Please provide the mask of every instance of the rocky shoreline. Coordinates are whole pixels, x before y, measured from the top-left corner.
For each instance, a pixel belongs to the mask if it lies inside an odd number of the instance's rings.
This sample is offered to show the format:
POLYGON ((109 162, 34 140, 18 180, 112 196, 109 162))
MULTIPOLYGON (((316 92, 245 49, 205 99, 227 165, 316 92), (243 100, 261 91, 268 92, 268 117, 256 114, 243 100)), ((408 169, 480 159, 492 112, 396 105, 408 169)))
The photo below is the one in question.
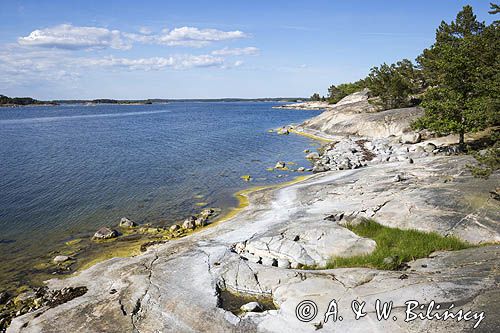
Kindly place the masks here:
MULTIPOLYGON (((465 166, 474 162, 471 157, 458 154, 453 145, 433 143, 425 133, 411 133, 407 127, 407 119, 401 121, 367 110, 367 95, 355 94, 331 109, 297 127, 288 127, 281 132, 319 136, 329 141, 317 152, 308 152, 315 174, 299 182, 276 188, 264 188, 246 192, 248 206, 228 218, 181 238, 173 238, 161 244, 151 244, 143 254, 128 258, 115 258, 97 264, 67 279, 47 280, 47 292, 54 294, 59 290, 78 290, 77 296, 54 305, 48 301, 18 314, 6 332, 68 332, 85 330, 113 332, 197 332, 246 331, 277 332, 348 331, 434 332, 469 331, 479 319, 464 321, 416 320, 404 322, 406 302, 411 299, 423 304, 455 305, 455 310, 484 312, 478 331, 493 331, 498 327, 499 285, 500 223, 498 195, 499 173, 493 173, 488 180, 473 178, 465 166), (334 257, 347 257, 372 253, 377 245, 374 240, 357 235, 344 226, 370 217, 385 226, 434 232, 444 236, 455 236, 472 244, 485 245, 452 252, 437 252, 427 257, 408 262, 400 271, 386 271, 369 268, 347 268, 321 269, 334 257), (377 299, 393 302, 395 320, 377 320, 373 312, 377 299), (297 319, 297 307, 304 300, 313 301, 320 313, 308 322, 297 319), (355 320, 350 309, 352 300, 365 301, 368 317, 355 320), (334 298, 344 320, 324 322, 324 314, 334 298), (359 133, 363 125, 352 125, 375 116, 381 118, 384 125, 359 133)), ((193 217, 175 229, 196 228, 199 217, 193 217)))

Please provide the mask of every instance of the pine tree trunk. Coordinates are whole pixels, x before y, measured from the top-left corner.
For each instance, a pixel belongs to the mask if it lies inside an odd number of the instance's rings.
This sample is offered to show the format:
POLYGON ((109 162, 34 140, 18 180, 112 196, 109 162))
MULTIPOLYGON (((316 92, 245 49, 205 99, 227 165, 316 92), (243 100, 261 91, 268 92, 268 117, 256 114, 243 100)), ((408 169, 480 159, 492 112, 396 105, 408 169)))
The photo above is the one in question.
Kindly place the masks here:
POLYGON ((464 133, 465 135, 464 131, 460 131, 459 136, 459 146, 460 150, 464 151, 465 146, 464 133))

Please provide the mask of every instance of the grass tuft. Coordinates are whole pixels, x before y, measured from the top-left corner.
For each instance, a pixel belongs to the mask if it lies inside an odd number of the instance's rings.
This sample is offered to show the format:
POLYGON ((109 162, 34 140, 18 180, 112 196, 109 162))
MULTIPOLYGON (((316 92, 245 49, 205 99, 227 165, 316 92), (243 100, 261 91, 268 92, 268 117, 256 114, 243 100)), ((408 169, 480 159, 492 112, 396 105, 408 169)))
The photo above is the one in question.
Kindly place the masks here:
POLYGON ((389 270, 395 270, 401 268, 403 263, 420 258, 426 257, 434 251, 447 250, 449 251, 465 249, 474 246, 453 236, 445 237, 433 232, 425 232, 414 230, 405 230, 383 226, 372 220, 367 219, 356 225, 348 225, 347 228, 360 236, 373 239, 377 244, 376 248, 371 254, 349 257, 335 257, 330 260, 326 268, 351 267, 365 267, 389 270))

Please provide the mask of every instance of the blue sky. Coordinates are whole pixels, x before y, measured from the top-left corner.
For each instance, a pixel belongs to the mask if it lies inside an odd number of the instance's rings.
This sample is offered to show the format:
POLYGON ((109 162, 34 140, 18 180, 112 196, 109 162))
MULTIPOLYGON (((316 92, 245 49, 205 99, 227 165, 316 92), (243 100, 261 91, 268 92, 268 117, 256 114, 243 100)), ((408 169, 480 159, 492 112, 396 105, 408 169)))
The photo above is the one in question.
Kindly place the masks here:
POLYGON ((241 1, 44 1, 14 1, 0 0, 0 94, 11 96, 32 96, 39 99, 106 98, 132 99, 151 98, 192 98, 310 96, 314 91, 324 95, 329 85, 356 80, 365 76, 371 67, 384 62, 391 63, 403 58, 413 59, 426 47, 432 44, 436 28, 442 20, 450 22, 465 4, 472 5, 479 19, 490 22, 489 1, 346 1, 277 1, 263 0, 241 1))

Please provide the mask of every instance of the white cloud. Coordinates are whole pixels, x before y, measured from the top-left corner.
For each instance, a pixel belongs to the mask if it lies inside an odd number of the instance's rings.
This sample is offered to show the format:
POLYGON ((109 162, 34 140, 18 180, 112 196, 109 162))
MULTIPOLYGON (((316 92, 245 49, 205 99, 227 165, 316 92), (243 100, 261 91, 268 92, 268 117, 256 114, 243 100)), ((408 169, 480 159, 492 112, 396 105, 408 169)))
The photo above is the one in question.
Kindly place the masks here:
POLYGON ((259 53, 259 49, 255 47, 235 48, 231 48, 225 47, 225 48, 211 52, 211 54, 215 55, 226 56, 231 56, 250 55, 258 55, 259 53))
POLYGON ((18 43, 24 46, 33 46, 74 50, 85 49, 112 48, 117 49, 130 49, 133 42, 165 45, 172 46, 203 47, 213 42, 238 39, 248 37, 243 31, 225 31, 214 29, 201 29, 194 27, 182 27, 171 30, 165 29, 159 34, 154 34, 147 28, 140 28, 138 33, 122 32, 118 30, 110 30, 106 28, 94 27, 84 27, 74 26, 70 24, 62 24, 56 26, 32 31, 28 36, 20 37, 18 43))
POLYGON ((233 66, 227 65, 224 58, 208 54, 196 55, 184 54, 159 57, 130 58, 109 56, 100 58, 87 56, 76 56, 63 50, 33 48, 15 45, 0 48, 0 85, 12 86, 32 82, 53 82, 72 81, 78 79, 85 73, 92 70, 110 70, 141 71, 180 70, 209 67, 225 69, 233 66))
POLYGON ((244 32, 236 30, 237 31, 223 31, 215 29, 200 29, 193 27, 182 27, 180 28, 176 28, 172 30, 164 29, 160 35, 156 39, 157 43, 173 46, 184 46, 199 47, 208 45, 212 42, 244 38, 249 37, 244 32))
POLYGON ((136 59, 124 58, 108 57, 101 59, 87 59, 82 63, 92 66, 117 67, 123 67, 132 70, 143 70, 147 71, 156 70, 161 70, 166 68, 181 69, 187 69, 197 67, 222 67, 224 64, 224 58, 216 57, 209 55, 175 55, 177 56, 162 57, 140 58, 136 59))
POLYGON ((35 46, 51 48, 72 49, 74 50, 79 49, 112 48, 117 49, 129 49, 132 45, 123 39, 119 30, 110 30, 105 28, 91 27, 76 27, 69 24, 61 24, 61 25, 39 30, 32 31, 29 35, 18 39, 18 44, 25 46, 35 46))

